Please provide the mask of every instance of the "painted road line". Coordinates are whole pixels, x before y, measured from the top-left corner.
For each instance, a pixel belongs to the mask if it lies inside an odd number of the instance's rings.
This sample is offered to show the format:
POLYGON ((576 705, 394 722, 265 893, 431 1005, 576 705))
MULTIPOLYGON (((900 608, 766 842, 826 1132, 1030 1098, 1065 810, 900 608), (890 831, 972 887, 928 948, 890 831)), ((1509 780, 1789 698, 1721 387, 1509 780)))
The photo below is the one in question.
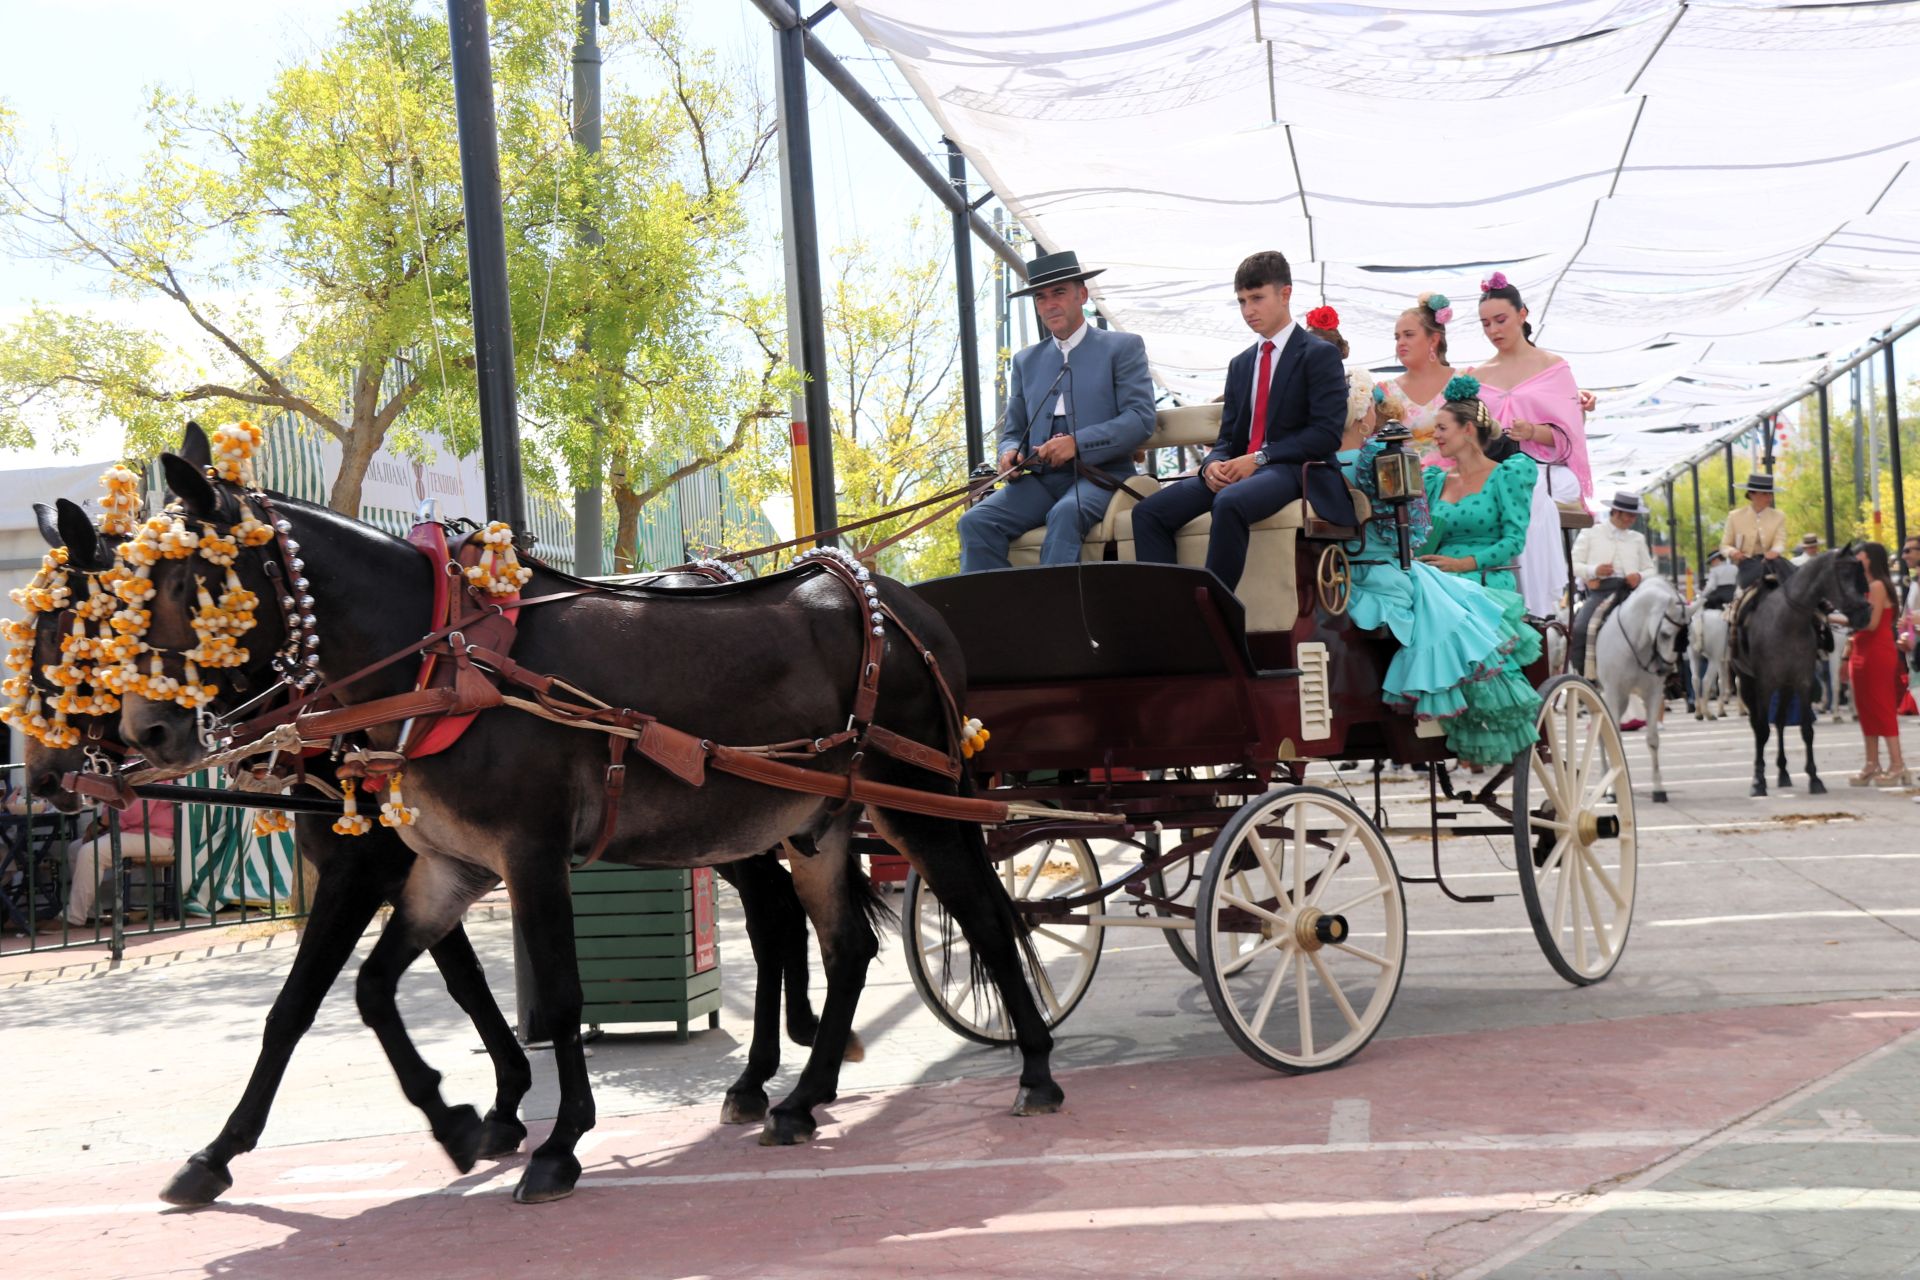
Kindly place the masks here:
MULTIPOLYGON (((1758 1133, 1795 1107, 1897 1053, 1920 1038, 1920 1032, 1911 1031, 1865 1053, 1823 1077, 1797 1088, 1738 1122, 1654 1164, 1610 1194, 1604 1194, 1576 1207, 1574 1211, 1457 1275, 1451 1280, 1479 1280, 1535 1251, 1547 1243, 1616 1204, 1631 1208, 1625 1197, 1649 1192, 1655 1183, 1721 1147, 1738 1143, 1745 1135, 1758 1133)), ((1795 1192, 1811 1196, 1843 1189, 1823 1188, 1795 1192)), ((1765 1193, 1729 1192, 1733 1195, 1756 1195, 1765 1193)), ((1858 1197, 1851 1197, 1848 1203, 1858 1203, 1858 1197)))
MULTIPOLYGON (((1748 924, 1804 919, 1826 919, 1880 923, 1890 919, 1920 917, 1920 907, 1877 910, 1862 908, 1855 910, 1820 910, 1643 920, 1634 920, 1635 929, 1685 928, 1721 924, 1748 924)), ((1533 935, 1532 927, 1488 927, 1426 930, 1408 930, 1409 936, 1436 937, 1461 937, 1515 935, 1533 935)))

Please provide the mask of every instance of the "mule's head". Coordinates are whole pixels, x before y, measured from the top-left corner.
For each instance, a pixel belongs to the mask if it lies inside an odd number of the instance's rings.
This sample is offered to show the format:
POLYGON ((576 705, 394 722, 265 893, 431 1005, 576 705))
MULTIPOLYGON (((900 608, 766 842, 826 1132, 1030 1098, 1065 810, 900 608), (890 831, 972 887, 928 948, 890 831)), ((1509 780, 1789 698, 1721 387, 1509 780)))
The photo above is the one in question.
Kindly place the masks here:
POLYGON ((172 502, 121 550, 128 569, 151 582, 151 595, 143 602, 150 615, 138 680, 124 696, 120 726, 124 744, 153 764, 172 769, 190 768, 208 755, 213 747, 212 719, 273 681, 273 662, 287 643, 287 582, 277 543, 239 487, 209 478, 210 445, 198 426, 190 426, 180 451, 160 456, 172 502))
MULTIPOLYGON (((76 608, 89 598, 88 579, 113 568, 113 541, 102 537, 81 507, 61 498, 54 507, 40 502, 33 505, 39 530, 50 547, 65 549, 67 562, 57 575, 65 590, 66 606, 34 614, 31 670, 17 674, 29 681, 45 706, 51 707, 64 691, 48 677, 63 664, 62 641, 72 634, 76 608)), ((59 785, 65 774, 88 771, 103 742, 113 742, 112 716, 72 713, 64 718, 78 739, 63 745, 50 745, 46 738, 23 732, 24 784, 30 793, 63 812, 75 812, 83 801, 59 785)))

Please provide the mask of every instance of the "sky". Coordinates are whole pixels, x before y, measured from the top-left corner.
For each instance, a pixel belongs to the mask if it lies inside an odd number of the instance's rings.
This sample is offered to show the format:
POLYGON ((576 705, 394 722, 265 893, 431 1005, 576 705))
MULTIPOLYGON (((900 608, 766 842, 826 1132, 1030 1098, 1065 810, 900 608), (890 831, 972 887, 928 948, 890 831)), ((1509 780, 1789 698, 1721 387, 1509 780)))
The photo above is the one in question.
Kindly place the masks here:
MULTIPOLYGON (((133 173, 147 144, 141 122, 148 93, 156 84, 211 99, 260 100, 278 68, 324 44, 351 0, 122 0, 109 11, 28 0, 0 0, 0 97, 18 114, 23 147, 38 154, 54 148, 76 156, 82 175, 106 180, 133 173)), ((945 224, 946 210, 830 88, 813 76, 810 97, 822 246, 828 250, 862 237, 887 243, 915 216, 945 224)), ((679 0, 683 18, 693 38, 749 65, 769 96, 773 89, 773 30, 748 0, 679 0)), ((100 306, 99 276, 85 270, 0 257, 0 324, 15 318, 29 305, 100 306)), ((930 152, 940 144, 930 117, 911 98, 899 73, 867 50, 844 19, 835 16, 815 31, 930 152)), ((757 188, 756 237, 768 271, 778 272, 778 187, 768 181, 757 188)), ((43 447, 30 451, 0 451, 0 468, 78 461, 73 453, 43 447)), ((113 305, 116 315, 149 315, 169 334, 182 334, 170 308, 113 305)), ((116 434, 105 428, 97 437, 77 442, 86 458, 111 456, 119 447, 116 434)), ((636 13, 636 0, 611 0, 614 26, 636 13)), ((603 71, 611 87, 628 72, 617 57, 603 71)))

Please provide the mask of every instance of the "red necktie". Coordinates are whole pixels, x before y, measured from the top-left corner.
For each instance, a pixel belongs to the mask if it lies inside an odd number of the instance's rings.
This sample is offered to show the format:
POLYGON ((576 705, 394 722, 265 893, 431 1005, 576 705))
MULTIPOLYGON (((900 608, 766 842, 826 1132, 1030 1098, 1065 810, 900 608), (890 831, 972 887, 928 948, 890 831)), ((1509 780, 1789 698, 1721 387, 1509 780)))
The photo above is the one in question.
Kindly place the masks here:
POLYGON ((1271 340, 1264 340, 1262 344, 1254 397, 1248 454, 1259 452, 1264 442, 1268 399, 1271 377, 1271 361, 1274 344, 1271 340))

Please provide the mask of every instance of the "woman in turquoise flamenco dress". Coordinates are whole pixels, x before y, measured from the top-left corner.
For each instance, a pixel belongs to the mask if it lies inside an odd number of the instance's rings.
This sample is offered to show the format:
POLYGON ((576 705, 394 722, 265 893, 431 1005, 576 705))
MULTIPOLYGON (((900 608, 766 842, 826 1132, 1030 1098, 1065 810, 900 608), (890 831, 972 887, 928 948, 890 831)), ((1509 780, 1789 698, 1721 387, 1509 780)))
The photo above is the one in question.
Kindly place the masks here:
MULTIPOLYGON (((1355 566, 1350 613, 1358 627, 1388 629, 1401 645, 1386 673, 1382 694, 1389 705, 1443 725, 1450 751, 1466 764, 1502 766, 1535 741, 1540 700, 1520 670, 1540 655, 1540 637, 1526 622, 1510 573, 1489 572, 1482 583, 1480 566, 1510 564, 1519 548, 1505 546, 1511 535, 1524 542, 1532 495, 1532 460, 1516 453, 1517 463, 1493 485, 1487 472, 1500 470, 1477 444, 1478 431, 1463 428, 1457 413, 1436 414, 1436 443, 1453 448, 1454 469, 1426 468, 1427 499, 1411 505, 1412 543, 1422 553, 1406 571, 1398 563, 1397 535, 1390 520, 1376 517, 1364 531, 1364 547, 1355 566), (1465 474, 1483 486, 1469 494, 1465 482, 1446 479, 1465 463, 1465 474), (1478 461, 1459 446, 1462 436, 1475 441, 1478 461), (1518 514, 1517 535, 1509 530, 1508 507, 1518 514)), ((1351 482, 1371 495, 1374 489, 1373 460, 1383 446, 1364 440, 1382 398, 1363 370, 1352 374, 1347 437, 1340 458, 1351 482)), ((1458 402, 1452 382, 1445 393, 1451 408, 1473 410, 1458 402)))

